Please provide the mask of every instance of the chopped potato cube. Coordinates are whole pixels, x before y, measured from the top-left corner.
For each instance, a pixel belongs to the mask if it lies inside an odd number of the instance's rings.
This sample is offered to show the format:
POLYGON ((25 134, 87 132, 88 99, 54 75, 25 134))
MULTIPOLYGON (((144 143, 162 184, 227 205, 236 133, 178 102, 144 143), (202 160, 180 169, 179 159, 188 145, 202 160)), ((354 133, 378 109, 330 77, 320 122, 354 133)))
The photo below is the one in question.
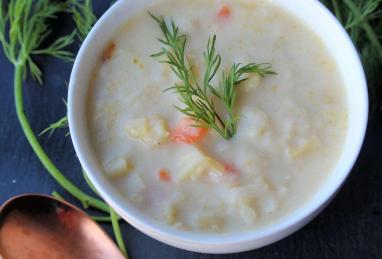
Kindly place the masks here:
POLYGON ((215 215, 203 215, 199 217, 198 217, 196 221, 196 225, 197 225, 199 229, 207 231, 213 231, 215 232, 224 230, 223 229, 225 224, 225 220, 223 217, 215 215))
POLYGON ((111 160, 104 164, 104 167, 107 175, 113 177, 119 177, 127 175, 133 168, 134 170, 134 165, 129 161, 124 158, 120 157, 111 160))
POLYGON ((317 136, 313 136, 311 137, 303 143, 299 145, 291 147, 289 147, 287 151, 289 156, 295 159, 307 154, 313 150, 320 146, 321 143, 317 136))
POLYGON ((178 211, 174 203, 172 203, 165 207, 164 213, 164 217, 167 224, 171 225, 176 223, 178 216, 178 211))
POLYGON ((128 178, 126 184, 126 193, 128 197, 131 201, 138 202, 139 202, 142 200, 143 196, 143 191, 144 191, 146 187, 142 179, 139 174, 135 173, 132 173, 128 178))
POLYGON ((187 150, 188 152, 179 159, 179 168, 177 178, 177 180, 182 180, 189 179, 194 180, 198 179, 204 175, 208 174, 209 176, 213 176, 220 173, 224 172, 224 166, 214 159, 206 155, 197 147, 192 146, 187 150))
POLYGON ((231 204, 235 205, 238 209, 240 215, 246 224, 253 225, 257 219, 257 215, 265 215, 273 213, 279 208, 279 202, 274 196, 273 190, 267 182, 263 177, 258 177, 253 183, 246 186, 240 187, 234 189, 230 200, 231 204))
POLYGON ((141 118, 130 122, 127 127, 127 131, 130 137, 134 139, 139 140, 149 146, 158 146, 164 143, 168 140, 169 134, 165 121, 157 117, 144 117, 146 118, 141 118))
POLYGON ((251 199, 247 198, 248 199, 244 199, 238 202, 239 212, 240 215, 243 219, 245 223, 249 225, 253 224, 256 220, 257 216, 255 209, 252 203, 254 203, 255 202, 251 199))
POLYGON ((267 181, 262 177, 255 177, 250 184, 232 189, 232 192, 229 200, 231 204, 237 208, 240 215, 246 224, 251 225, 257 220, 257 214, 264 212, 270 212, 276 209, 276 204, 271 202, 273 201, 267 198, 267 204, 262 204, 262 202, 267 196, 271 196, 271 189, 267 181))
POLYGON ((127 128, 129 135, 133 138, 140 138, 144 136, 148 135, 150 130, 149 127, 148 119, 146 118, 141 118, 143 119, 138 119, 133 121, 130 123, 129 124, 127 128))
POLYGON ((260 109, 257 108, 253 109, 243 109, 241 112, 241 117, 238 127, 248 129, 237 134, 242 134, 246 136, 245 141, 249 141, 246 139, 249 138, 252 140, 263 140, 267 133, 270 133, 272 130, 272 126, 270 118, 268 114, 260 109))
POLYGON ((266 213, 272 213, 276 211, 278 207, 278 201, 274 198, 271 196, 267 197, 269 198, 263 200, 262 203, 262 210, 266 213))

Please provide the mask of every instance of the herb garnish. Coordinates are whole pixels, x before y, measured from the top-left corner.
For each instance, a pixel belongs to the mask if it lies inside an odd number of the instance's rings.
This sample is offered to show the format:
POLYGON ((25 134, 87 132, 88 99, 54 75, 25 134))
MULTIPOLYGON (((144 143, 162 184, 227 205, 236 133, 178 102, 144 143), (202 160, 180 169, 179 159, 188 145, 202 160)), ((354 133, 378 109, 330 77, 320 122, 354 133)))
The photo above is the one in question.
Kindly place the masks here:
POLYGON ((361 58, 368 80, 369 96, 371 103, 371 115, 382 108, 381 102, 382 96, 380 75, 382 71, 382 0, 321 0, 328 8, 332 10, 334 14, 346 29, 357 48, 361 58))
MULTIPOLYGON (((28 119, 24 111, 23 92, 23 81, 29 72, 38 83, 42 84, 42 72, 32 58, 36 55, 46 55, 53 56, 68 61, 73 61, 73 54, 65 49, 73 43, 76 33, 82 41, 95 22, 96 19, 92 11, 92 6, 90 0, 79 1, 75 0, 71 0, 66 3, 60 3, 50 0, 40 0, 36 1, 28 0, 10 0, 7 5, 0 1, 0 42, 4 50, 6 56, 15 67, 14 78, 14 94, 17 116, 24 133, 35 153, 44 166, 57 183, 82 203, 85 208, 92 207, 104 212, 109 213, 110 217, 100 216, 94 217, 95 220, 111 222, 117 242, 122 253, 127 257, 126 249, 122 237, 119 225, 119 217, 111 207, 101 200, 93 197, 85 193, 69 180, 56 166, 50 159, 39 142, 31 127, 28 119), (58 13, 68 11, 68 7, 73 16, 79 32, 75 31, 69 35, 59 38, 47 47, 42 47, 42 43, 49 37, 52 31, 49 25, 49 19, 55 18, 58 13)), ((60 121, 52 125, 40 134, 50 131, 52 134, 55 129, 67 126, 67 117, 63 117, 60 121)), ((59 193, 54 191, 52 195, 60 199, 64 199, 59 193)), ((86 182, 92 187, 90 181, 86 182)))
POLYGON ((41 162, 53 178, 66 190, 83 203, 85 207, 91 206, 109 213, 109 207, 106 203, 83 192, 68 179, 61 172, 50 159, 40 144, 30 125, 27 117, 24 112, 23 93, 23 82, 29 70, 33 78, 42 84, 42 74, 40 70, 33 60, 33 56, 39 54, 51 55, 66 60, 72 60, 72 54, 64 49, 73 42, 75 33, 59 38, 46 48, 41 47, 42 42, 50 35, 51 31, 48 23, 48 19, 55 18, 58 13, 66 11, 66 4, 59 3, 49 0, 30 1, 18 0, 10 0, 7 6, 1 0, 0 5, 0 41, 3 47, 5 55, 13 64, 15 68, 14 77, 14 94, 17 116, 24 133, 35 153, 41 162))
POLYGON ((84 41, 87 35, 90 31, 95 23, 97 19, 93 11, 92 1, 90 0, 84 0, 80 1, 76 0, 70 0, 69 3, 69 11, 71 12, 72 16, 77 28, 77 35, 81 42, 84 41))
POLYGON ((179 29, 172 20, 169 27, 163 17, 157 17, 149 13, 153 19, 157 22, 163 34, 164 38, 158 40, 164 45, 158 53, 152 55, 152 57, 165 57, 159 62, 168 64, 172 70, 181 81, 181 82, 165 90, 171 90, 178 95, 179 100, 184 104, 183 108, 176 106, 179 111, 192 118, 198 123, 194 127, 207 127, 212 128, 218 132, 224 139, 229 139, 235 135, 238 118, 234 111, 234 107, 237 95, 237 88, 240 83, 248 79, 245 75, 250 74, 256 74, 263 77, 266 75, 276 74, 272 70, 270 64, 265 63, 261 64, 251 63, 244 65, 237 63, 233 63, 230 70, 227 75, 223 70, 220 83, 218 87, 212 86, 211 81, 217 73, 221 64, 221 56, 216 53, 215 45, 216 41, 216 35, 209 38, 207 45, 207 49, 204 53, 204 58, 206 66, 202 87, 199 83, 193 71, 190 62, 185 53, 187 35, 179 33, 179 29), (226 113, 224 117, 218 113, 215 106, 215 102, 219 102, 225 107, 226 113))

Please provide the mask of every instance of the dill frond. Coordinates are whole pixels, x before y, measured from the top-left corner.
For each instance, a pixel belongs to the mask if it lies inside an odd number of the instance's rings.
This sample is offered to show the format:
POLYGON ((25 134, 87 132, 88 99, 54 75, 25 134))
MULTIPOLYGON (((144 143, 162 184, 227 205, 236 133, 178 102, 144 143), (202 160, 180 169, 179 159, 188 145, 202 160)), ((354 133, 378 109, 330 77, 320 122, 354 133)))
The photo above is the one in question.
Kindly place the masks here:
POLYGON ((95 23, 97 19, 93 11, 92 1, 90 0, 69 0, 69 10, 72 14, 73 19, 76 25, 77 31, 77 35, 81 42, 84 41, 87 35, 90 31, 95 23))
POLYGON ((321 0, 336 16, 346 29, 357 48, 361 58, 367 76, 368 82, 369 95, 371 103, 371 115, 376 111, 381 108, 382 94, 381 88, 382 84, 380 80, 380 74, 382 70, 382 0, 331 0, 330 2, 327 0, 321 0))
POLYGON ((57 13, 65 11, 66 5, 62 3, 48 0, 32 1, 11 0, 6 4, 0 1, 0 43, 2 44, 6 57, 15 65, 23 66, 23 74, 25 78, 28 69, 35 80, 42 84, 42 74, 40 69, 33 60, 33 55, 38 54, 51 55, 66 60, 74 58, 70 52, 64 49, 73 42, 73 35, 64 36, 58 39, 52 44, 46 48, 41 48, 41 43, 51 34, 51 29, 46 20, 56 17, 57 13), (9 28, 8 33, 5 28, 9 28))
POLYGON ((68 52, 65 52, 65 48, 72 43, 73 39, 72 35, 65 36, 58 39, 46 48, 42 47, 42 42, 48 38, 52 31, 49 25, 49 19, 55 18, 58 13, 66 10, 66 4, 51 0, 9 0, 6 5, 5 1, 0 1, 0 42, 3 47, 5 55, 14 66, 14 95, 16 114, 24 134, 34 152, 42 164, 59 185, 87 206, 91 206, 106 212, 110 211, 109 207, 106 203, 83 192, 62 173, 51 160, 39 142, 35 134, 25 113, 23 89, 23 81, 28 73, 28 70, 35 79, 40 83, 42 82, 42 74, 40 70, 33 60, 33 55, 40 54, 52 55, 66 60, 71 57, 68 52))
POLYGON ((169 26, 163 17, 158 17, 150 13, 148 14, 157 22, 163 34, 163 38, 158 40, 164 45, 159 52, 150 56, 155 57, 162 57, 161 63, 168 64, 172 70, 181 81, 173 86, 166 89, 165 91, 171 90, 173 93, 177 94, 178 98, 184 105, 183 107, 175 107, 182 113, 194 119, 197 123, 196 127, 208 127, 214 129, 225 139, 230 139, 236 132, 236 125, 238 117, 234 112, 234 106, 237 95, 237 86, 247 79, 244 75, 251 74, 257 74, 260 76, 275 74, 272 70, 270 64, 258 64, 252 63, 244 65, 234 63, 231 68, 230 72, 226 75, 222 71, 222 79, 218 87, 211 86, 211 82, 219 70, 221 62, 221 56, 216 53, 215 45, 216 41, 216 35, 209 38, 204 56, 206 67, 202 85, 199 84, 197 79, 192 70, 192 66, 185 52, 187 40, 187 35, 179 33, 179 29, 172 20, 169 26), (214 101, 220 101, 226 109, 226 114, 223 116, 217 112, 214 101))
MULTIPOLYGON (((77 34, 77 36, 81 42, 85 39, 88 34, 95 23, 97 19, 93 11, 92 0, 69 0, 69 12, 71 13, 76 26, 76 30, 69 36, 72 40, 77 34)), ((49 132, 49 138, 57 129, 68 128, 69 124, 68 123, 68 118, 66 115, 61 118, 55 122, 51 124, 38 135, 43 135, 49 132)), ((65 135, 66 136, 70 135, 69 129, 65 135)), ((58 45, 62 44, 62 41, 55 44, 58 45)), ((65 105, 66 105, 65 99, 64 101, 65 105)))
MULTIPOLYGON (((68 118, 69 117, 65 116, 63 117, 57 121, 51 124, 39 134, 39 136, 43 135, 47 133, 49 133, 49 135, 47 136, 51 137, 51 136, 55 131, 55 130, 63 128, 68 128, 68 118)), ((65 135, 66 136, 70 135, 70 134, 69 130, 65 135)))

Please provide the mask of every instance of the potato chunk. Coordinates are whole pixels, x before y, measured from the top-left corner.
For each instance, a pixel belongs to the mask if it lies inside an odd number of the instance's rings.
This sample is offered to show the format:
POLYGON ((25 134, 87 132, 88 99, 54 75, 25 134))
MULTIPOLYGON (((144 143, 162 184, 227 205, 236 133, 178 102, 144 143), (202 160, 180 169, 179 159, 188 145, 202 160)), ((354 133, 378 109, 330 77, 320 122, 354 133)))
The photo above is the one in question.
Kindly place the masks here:
POLYGON ((250 225, 255 223, 257 216, 254 206, 254 202, 252 199, 246 198, 248 199, 243 199, 239 201, 238 200, 238 205, 239 213, 242 218, 246 224, 250 225))
POLYGON ((245 223, 249 225, 254 224, 257 218, 257 213, 255 208, 256 202, 256 197, 252 191, 244 187, 239 187, 235 189, 234 188, 233 196, 231 196, 231 202, 233 206, 235 206, 239 214, 245 223))
POLYGON ((194 146, 190 146, 186 151, 186 152, 178 161, 179 170, 178 171, 177 180, 180 181, 188 179, 195 180, 200 179, 202 176, 207 175, 211 176, 213 175, 220 174, 224 172, 224 166, 214 159, 210 157, 205 154, 198 148, 194 146))
POLYGON ((251 142, 253 140, 259 141, 264 141, 264 138, 272 129, 271 121, 269 115, 263 111, 257 108, 252 109, 243 109, 241 112, 241 117, 239 121, 239 127, 243 129, 248 129, 241 132, 237 133, 246 136, 245 140, 248 141, 247 138, 249 138, 251 142))
POLYGON ((119 157, 109 161, 104 164, 104 168, 106 172, 107 175, 111 177, 119 177, 126 176, 134 167, 134 166, 131 162, 124 158, 120 157, 119 157))
POLYGON ((132 173, 128 178, 125 185, 125 190, 128 197, 131 201, 136 202, 141 202, 143 198, 144 194, 144 190, 146 189, 146 186, 143 181, 139 174, 135 173, 132 173))
POLYGON ((166 206, 165 207, 163 212, 166 223, 170 225, 175 224, 178 218, 178 210, 175 204, 173 203, 171 203, 166 206))
POLYGON ((143 118, 137 119, 129 122, 127 126, 127 131, 129 136, 133 139, 138 140, 144 143, 149 146, 155 147, 165 143, 169 137, 169 132, 166 124, 164 120, 157 117, 145 117, 143 118))
POLYGON ((266 180, 266 179, 260 176, 252 179, 250 184, 232 189, 231 195, 229 200, 232 205, 236 207, 241 217, 246 224, 252 225, 257 221, 258 215, 262 215, 274 212, 277 208, 278 205, 276 200, 273 197, 272 189, 266 180))
POLYGON ((291 158, 296 159, 301 157, 307 154, 317 148, 321 145, 321 143, 317 136, 313 136, 302 142, 302 143, 292 146, 289 146, 287 150, 288 154, 291 158))
POLYGON ((197 227, 201 230, 210 231, 216 232, 224 230, 225 220, 222 216, 214 215, 201 215, 196 219, 196 223, 197 227))

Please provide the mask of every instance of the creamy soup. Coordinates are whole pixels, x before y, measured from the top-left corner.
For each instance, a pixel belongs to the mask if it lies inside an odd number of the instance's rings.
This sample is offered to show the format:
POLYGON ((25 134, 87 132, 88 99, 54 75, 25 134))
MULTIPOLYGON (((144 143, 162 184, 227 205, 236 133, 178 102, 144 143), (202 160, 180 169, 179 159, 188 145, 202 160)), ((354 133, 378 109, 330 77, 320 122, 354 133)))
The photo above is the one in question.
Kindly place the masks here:
POLYGON ((236 1, 202 0, 167 0, 160 1, 132 17, 118 30, 100 55, 99 64, 95 70, 89 93, 88 123, 95 151, 106 175, 126 198, 126 202, 134 205, 148 216, 156 220, 183 230, 211 232, 233 232, 254 229, 276 222, 302 206, 318 192, 335 165, 341 153, 347 130, 347 109, 343 82, 332 57, 319 37, 295 17, 266 0, 240 0, 236 1), (236 134, 226 140, 216 130, 195 127, 194 121, 173 107, 183 108, 184 104, 173 91, 163 91, 180 81, 168 64, 159 63, 159 58, 149 56, 162 48, 163 44, 156 39, 164 37, 157 22, 149 16, 148 11, 159 17, 163 16, 168 21, 173 20, 180 32, 187 35, 186 52, 197 80, 201 82, 206 68, 203 56, 209 37, 216 35, 216 50, 221 56, 221 67, 212 82, 216 86, 222 77, 222 71, 228 71, 233 63, 269 63, 277 74, 261 76, 254 74, 247 74, 248 79, 237 86, 237 97, 234 110, 238 117, 236 134))

